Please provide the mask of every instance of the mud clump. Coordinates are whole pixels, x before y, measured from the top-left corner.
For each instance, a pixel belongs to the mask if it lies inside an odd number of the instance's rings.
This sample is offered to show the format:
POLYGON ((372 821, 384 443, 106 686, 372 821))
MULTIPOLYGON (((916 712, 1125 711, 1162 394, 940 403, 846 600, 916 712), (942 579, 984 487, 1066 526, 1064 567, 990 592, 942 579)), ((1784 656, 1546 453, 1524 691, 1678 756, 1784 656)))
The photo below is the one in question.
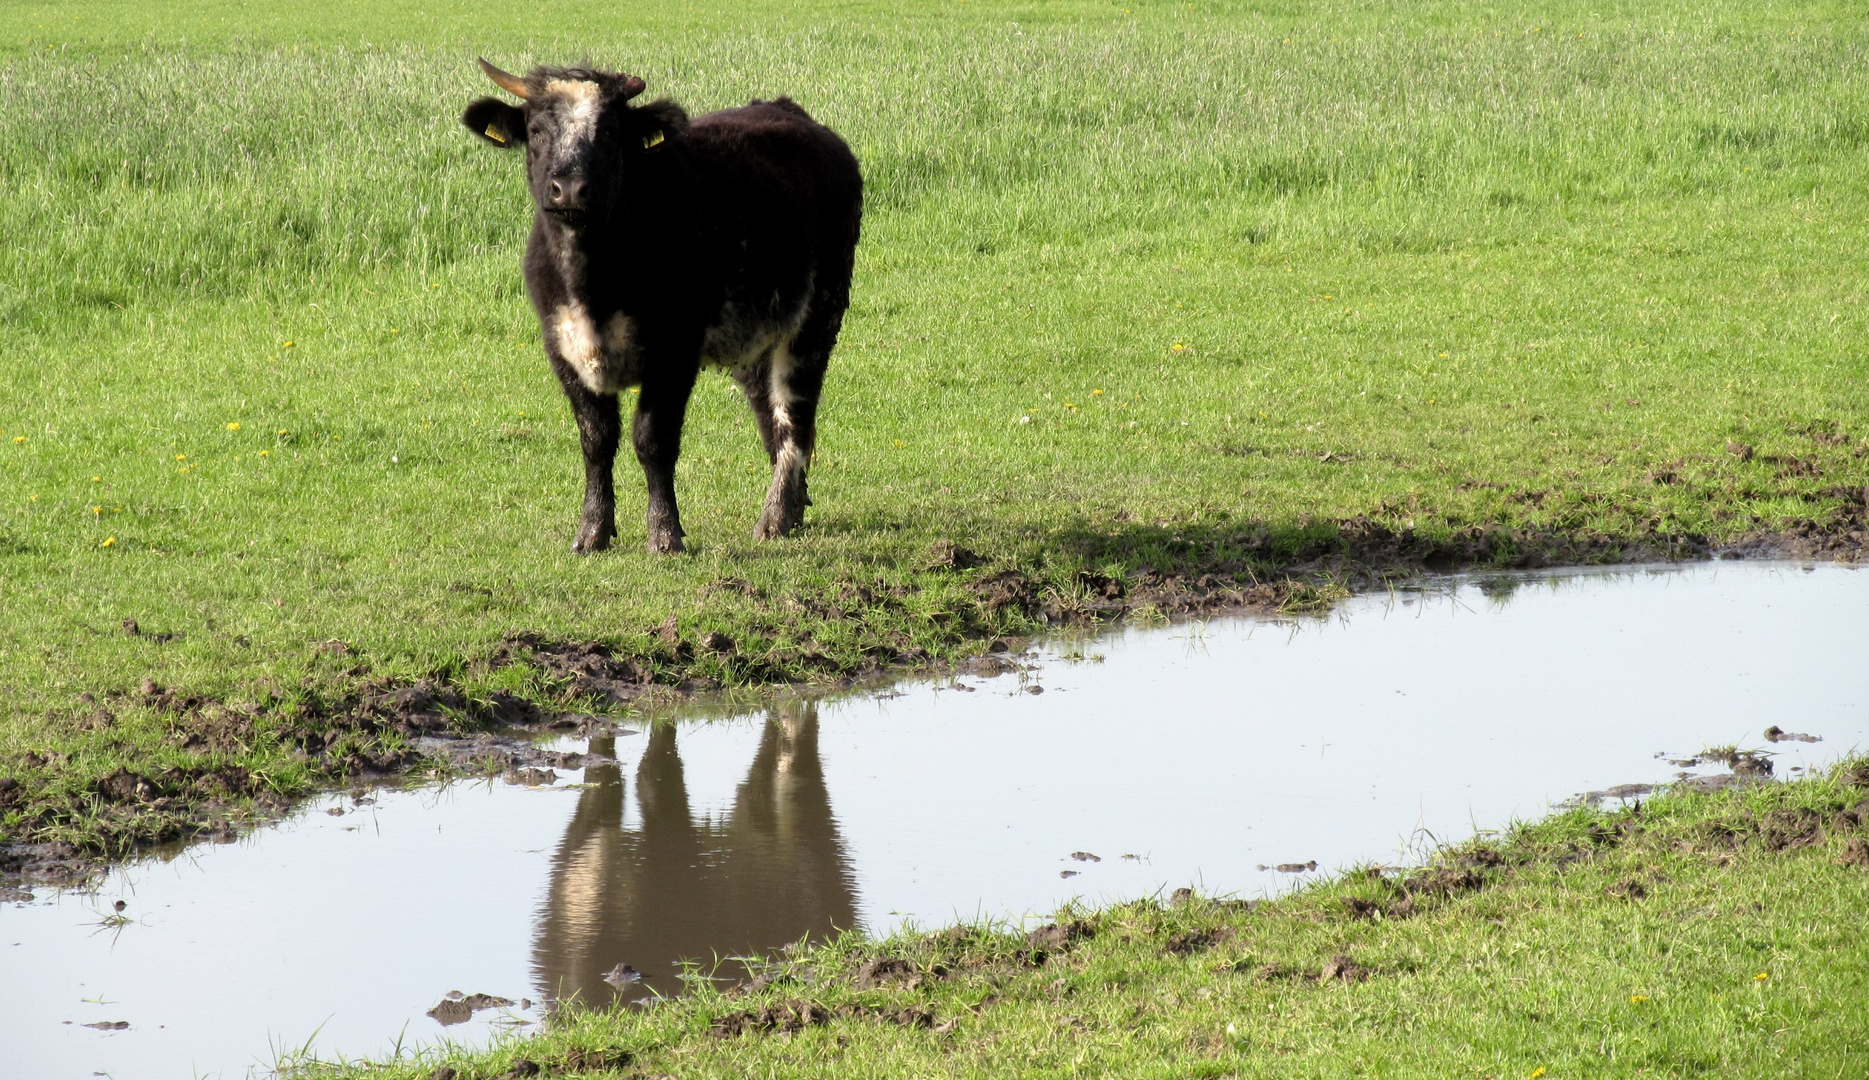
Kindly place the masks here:
POLYGON ((1640 900, 1646 898, 1648 894, 1648 888, 1637 880, 1627 879, 1614 884, 1606 888, 1605 895, 1613 899, 1640 900))
POLYGON ((450 726, 451 717, 468 711, 468 703, 462 694, 450 687, 439 686, 426 680, 391 691, 364 696, 362 708, 375 716, 399 721, 415 731, 430 732, 445 730, 450 726))
POLYGON ((974 657, 960 663, 956 669, 959 673, 985 679, 990 679, 1021 670, 1019 665, 998 654, 989 654, 984 656, 974 657))
POLYGON ((1029 617, 1037 614, 1040 607, 1039 589, 1031 579, 1019 571, 1007 569, 981 578, 973 582, 971 587, 986 611, 994 613, 1011 610, 1029 617))
POLYGON ((833 1017, 832 1011, 817 1003, 803 1000, 795 1000, 763 1006, 759 1008, 732 1012, 719 1017, 710 1025, 710 1034, 720 1038, 729 1038, 748 1033, 795 1033, 811 1027, 829 1023, 833 1017))
POLYGON ((845 1004, 832 1008, 816 1002, 801 1000, 791 1000, 754 1009, 736 1011, 720 1016, 710 1025, 709 1033, 718 1038, 730 1038, 745 1034, 793 1034, 811 1027, 828 1024, 834 1019, 870 1019, 906 1028, 952 1030, 948 1025, 937 1025, 937 1016, 933 1009, 924 1006, 908 1005, 895 1007, 857 1004, 845 1004))
POLYGON ((1320 971, 1319 978, 1321 982, 1339 981, 1346 983, 1357 983, 1369 979, 1374 973, 1372 969, 1357 962, 1347 955, 1339 954, 1331 958, 1320 971))
POLYGON ((1164 947, 1167 953, 1180 956, 1190 956, 1210 949, 1229 935, 1197 929, 1175 934, 1171 936, 1164 947))
POLYGON ((454 990, 426 1014, 444 1026, 449 1026, 467 1021, 477 1012, 488 1009, 510 1007, 515 1004, 512 1000, 482 993, 466 995, 454 990))
POLYGON ((99 796, 110 802, 121 803, 146 802, 159 796, 161 792, 157 785, 147 777, 121 768, 96 782, 95 788, 99 796))
POLYGON ((949 541, 938 541, 930 549, 923 567, 927 570, 965 571, 985 565, 989 561, 974 551, 949 541))
MULTIPOLYGON (((496 667, 521 659, 527 659, 548 673, 567 680, 574 692, 618 704, 634 701, 653 686, 652 672, 632 659, 615 655, 605 644, 548 641, 535 634, 515 634, 507 637, 491 661, 496 667)), ((674 648, 680 645, 679 633, 672 619, 657 630, 657 638, 667 645, 669 634, 674 636, 674 648)))
POLYGON ((1046 954, 1067 952, 1079 942, 1095 937, 1095 927, 1086 920, 1074 920, 1063 924, 1049 924, 1030 931, 1026 936, 1026 944, 1035 952, 1035 963, 1042 963, 1041 957, 1046 954))
POLYGON ((617 1048, 572 1048, 565 1053, 560 1065, 563 1070, 577 1072, 614 1070, 627 1067, 635 1062, 634 1054, 628 1050, 617 1048))
POLYGON ((1447 898, 1479 890, 1485 884, 1485 880, 1477 870, 1470 868, 1443 867, 1426 869, 1411 874, 1402 881, 1401 886, 1409 896, 1427 896, 1447 898))
POLYGON ((1869 869, 1869 840, 1858 837, 1848 840, 1836 861, 1839 865, 1864 869, 1869 869))
POLYGON ((1801 807, 1770 811, 1759 820, 1757 832, 1760 844, 1769 851, 1782 851, 1820 844, 1824 837, 1821 817, 1815 810, 1801 807))
POLYGON ((919 984, 917 968, 907 961, 897 958, 878 958, 864 962, 859 969, 855 981, 858 989, 872 989, 889 984, 911 982, 919 984))
POLYGON ((1408 918, 1416 914, 1416 905, 1412 898, 1404 896, 1396 900, 1388 901, 1354 897, 1344 899, 1344 911, 1351 920, 1377 921, 1408 918))
POLYGON ((1792 741, 1807 743, 1813 743, 1822 741, 1821 737, 1810 734, 1784 731, 1776 725, 1771 725, 1763 732, 1763 736, 1769 741, 1773 743, 1792 741))

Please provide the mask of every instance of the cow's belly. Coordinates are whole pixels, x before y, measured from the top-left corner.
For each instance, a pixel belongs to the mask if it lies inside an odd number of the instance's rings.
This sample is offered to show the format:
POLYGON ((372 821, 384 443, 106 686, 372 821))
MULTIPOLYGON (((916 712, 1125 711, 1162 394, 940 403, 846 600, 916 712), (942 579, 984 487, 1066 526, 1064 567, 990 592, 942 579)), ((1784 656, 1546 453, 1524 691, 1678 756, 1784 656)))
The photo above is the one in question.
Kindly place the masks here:
POLYGON ((741 377, 754 369, 777 349, 788 346, 804 321, 806 310, 802 303, 775 318, 771 312, 752 312, 744 305, 728 301, 704 335, 701 358, 703 366, 741 377))

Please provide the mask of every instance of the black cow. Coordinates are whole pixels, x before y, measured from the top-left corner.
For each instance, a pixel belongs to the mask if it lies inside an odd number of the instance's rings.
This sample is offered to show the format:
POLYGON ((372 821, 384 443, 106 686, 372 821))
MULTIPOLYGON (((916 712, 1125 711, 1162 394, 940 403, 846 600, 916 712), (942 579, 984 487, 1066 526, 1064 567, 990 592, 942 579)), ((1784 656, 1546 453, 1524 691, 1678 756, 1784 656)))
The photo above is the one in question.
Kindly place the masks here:
POLYGON ((862 183, 857 161, 843 140, 786 98, 690 117, 668 99, 632 106, 645 85, 639 77, 579 68, 537 68, 522 79, 480 60, 486 74, 524 106, 484 97, 470 104, 461 119, 476 135, 500 147, 526 147, 530 190, 537 208, 525 262, 526 286, 542 324, 546 352, 576 415, 586 467, 586 492, 574 552, 602 551, 615 536, 613 464, 620 437, 619 392, 640 387, 632 439, 647 482, 647 533, 650 552, 680 552, 683 538, 673 483, 685 410, 701 365, 721 367, 737 379, 751 406, 775 473, 754 536, 784 537, 802 522, 821 386, 846 308, 860 223, 862 183))

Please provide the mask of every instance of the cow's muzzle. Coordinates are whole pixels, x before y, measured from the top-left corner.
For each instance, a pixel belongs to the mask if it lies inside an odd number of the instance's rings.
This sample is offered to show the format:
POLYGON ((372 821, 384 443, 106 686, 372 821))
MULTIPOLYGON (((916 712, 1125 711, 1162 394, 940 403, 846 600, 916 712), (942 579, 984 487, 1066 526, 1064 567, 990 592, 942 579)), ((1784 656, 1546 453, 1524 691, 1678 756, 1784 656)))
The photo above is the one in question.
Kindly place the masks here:
POLYGON ((547 186, 544 208, 547 212, 564 217, 581 215, 586 208, 585 199, 586 185, 583 177, 563 176, 551 179, 547 186))

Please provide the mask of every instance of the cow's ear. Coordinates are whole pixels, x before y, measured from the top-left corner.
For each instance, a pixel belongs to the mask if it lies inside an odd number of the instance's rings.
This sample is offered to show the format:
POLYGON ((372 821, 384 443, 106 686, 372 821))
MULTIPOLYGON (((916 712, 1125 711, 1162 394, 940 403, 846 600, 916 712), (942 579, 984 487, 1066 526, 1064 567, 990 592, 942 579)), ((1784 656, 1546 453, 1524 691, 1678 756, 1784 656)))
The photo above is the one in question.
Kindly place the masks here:
POLYGON ((486 141, 505 148, 514 148, 526 143, 526 122, 523 110, 491 97, 482 97, 469 104, 461 119, 464 126, 486 141))
POLYGON ((680 106, 666 99, 662 99, 629 110, 629 115, 644 151, 655 151, 685 131, 688 124, 687 114, 680 106))

